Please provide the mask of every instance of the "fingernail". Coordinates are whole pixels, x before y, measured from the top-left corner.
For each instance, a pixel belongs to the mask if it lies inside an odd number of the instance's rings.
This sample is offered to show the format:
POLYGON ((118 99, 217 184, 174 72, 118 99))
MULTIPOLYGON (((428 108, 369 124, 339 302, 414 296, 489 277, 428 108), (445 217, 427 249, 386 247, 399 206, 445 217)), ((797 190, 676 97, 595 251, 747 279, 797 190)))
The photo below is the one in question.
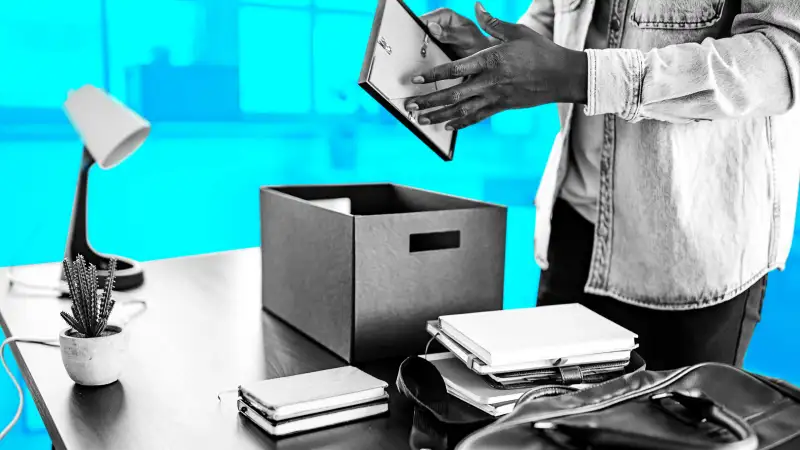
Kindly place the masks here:
POLYGON ((418 119, 418 122, 422 125, 426 125, 430 123, 430 121, 429 119, 425 117, 422 117, 418 119))
POLYGON ((409 111, 415 111, 419 109, 418 105, 415 103, 411 103, 407 105, 406 108, 409 111))
POLYGON ((448 125, 444 128, 448 131, 452 131, 453 129, 453 127, 449 125, 448 125))
POLYGON ((477 7, 479 11, 483 13, 487 13, 486 9, 484 7, 481 2, 477 2, 477 7))
POLYGON ((416 76, 412 78, 412 83, 414 83, 419 84, 424 83, 424 78, 421 76, 416 76))
POLYGON ((427 22, 428 31, 435 36, 439 36, 442 34, 443 30, 440 24, 439 24, 435 22, 429 22, 428 24, 427 22))

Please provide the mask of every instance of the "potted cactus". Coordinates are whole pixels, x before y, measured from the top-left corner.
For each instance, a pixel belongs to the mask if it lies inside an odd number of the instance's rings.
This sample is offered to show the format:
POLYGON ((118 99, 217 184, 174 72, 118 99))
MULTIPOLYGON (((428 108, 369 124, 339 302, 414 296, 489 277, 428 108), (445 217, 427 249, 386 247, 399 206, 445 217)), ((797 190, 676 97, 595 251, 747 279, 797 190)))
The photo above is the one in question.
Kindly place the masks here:
POLYGON ((112 296, 116 266, 116 260, 110 260, 109 273, 104 288, 99 291, 96 266, 87 263, 80 254, 73 263, 65 259, 63 264, 72 303, 70 313, 65 311, 60 314, 69 326, 61 332, 59 336, 62 360, 66 370, 71 379, 78 384, 88 386, 100 386, 110 384, 118 380, 122 370, 128 345, 128 335, 122 327, 108 324, 108 319, 114 307, 115 302, 112 296))

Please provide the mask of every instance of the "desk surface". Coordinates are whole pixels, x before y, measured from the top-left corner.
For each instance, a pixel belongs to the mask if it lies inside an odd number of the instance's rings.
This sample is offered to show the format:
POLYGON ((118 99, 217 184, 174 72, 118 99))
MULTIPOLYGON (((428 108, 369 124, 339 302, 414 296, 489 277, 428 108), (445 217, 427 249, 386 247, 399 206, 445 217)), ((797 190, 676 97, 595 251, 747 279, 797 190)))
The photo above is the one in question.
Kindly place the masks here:
MULTIPOLYGON (((223 394, 220 402, 217 393, 235 388, 241 383, 342 366, 344 362, 260 309, 260 261, 258 249, 243 250, 144 263, 146 285, 135 294, 148 300, 148 310, 129 325, 131 336, 127 366, 119 382, 99 389, 76 386, 65 372, 58 349, 30 344, 11 345, 55 448, 86 449, 156 449, 211 448, 259 449, 270 448, 344 448, 407 449, 412 417, 407 405, 401 404, 393 384, 399 360, 370 364, 362 369, 390 383, 390 415, 275 441, 236 413, 236 392, 223 394)), ((65 326, 58 313, 70 302, 16 288, 7 293, 7 274, 0 270, 0 322, 7 336, 55 337, 65 326)), ((60 273, 57 263, 15 269, 15 276, 33 282, 56 282, 60 273)), ((116 305, 114 316, 133 313, 138 305, 116 305)))

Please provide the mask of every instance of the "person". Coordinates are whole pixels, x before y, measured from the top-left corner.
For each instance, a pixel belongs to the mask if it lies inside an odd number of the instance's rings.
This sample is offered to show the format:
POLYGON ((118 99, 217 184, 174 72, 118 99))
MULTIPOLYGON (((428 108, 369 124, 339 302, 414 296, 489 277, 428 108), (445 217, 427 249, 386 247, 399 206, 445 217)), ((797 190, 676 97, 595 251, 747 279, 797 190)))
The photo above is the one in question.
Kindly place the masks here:
POLYGON ((462 129, 504 110, 557 103, 561 122, 536 196, 535 257, 542 270, 536 306, 579 302, 638 334, 639 350, 649 369, 666 370, 711 361, 740 366, 761 313, 768 272, 785 267, 792 240, 798 191, 798 142, 792 132, 800 127, 796 105, 800 89, 800 3, 796 0, 535 0, 517 24, 501 21, 476 4, 476 23, 445 8, 421 17, 431 35, 460 59, 411 76, 413 84, 448 79, 463 79, 457 86, 406 100, 405 108, 418 112, 420 124, 443 123, 450 129, 462 129))

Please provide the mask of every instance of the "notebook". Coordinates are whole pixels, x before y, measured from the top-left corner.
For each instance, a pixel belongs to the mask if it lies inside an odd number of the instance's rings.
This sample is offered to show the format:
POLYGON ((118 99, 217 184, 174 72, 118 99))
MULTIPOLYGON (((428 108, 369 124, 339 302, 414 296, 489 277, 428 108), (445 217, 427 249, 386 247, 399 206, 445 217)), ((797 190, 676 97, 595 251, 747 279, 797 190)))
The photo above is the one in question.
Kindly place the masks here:
POLYGON ((440 316, 439 323, 442 332, 488 365, 495 366, 520 364, 531 361, 554 360, 582 355, 620 351, 633 348, 637 335, 579 304, 566 304, 549 306, 440 316))
POLYGON ((448 393, 474 406, 479 405, 500 405, 515 401, 530 389, 497 389, 492 387, 480 376, 469 370, 456 358, 449 352, 433 354, 426 357, 436 368, 444 380, 448 393))
POLYGON ((536 370, 523 372, 511 372, 499 374, 491 374, 487 376, 493 382, 506 387, 523 387, 524 384, 538 384, 545 383, 562 384, 563 380, 562 369, 568 373, 580 373, 583 383, 600 383, 624 375, 626 366, 630 364, 630 360, 614 362, 577 366, 569 366, 536 370))
POLYGON ((263 415, 244 400, 240 398, 237 403, 238 409, 240 413, 266 432, 274 436, 284 436, 346 423, 365 418, 382 414, 388 412, 388 401, 384 400, 328 412, 281 421, 271 420, 263 415))
POLYGON ((383 398, 388 384, 352 366, 337 368, 256 382, 240 386, 239 395, 268 419, 279 421, 369 402, 383 398))
POLYGON ((468 350, 442 332, 438 321, 429 321, 425 330, 471 370, 481 375, 501 374, 501 373, 534 371, 545 368, 552 368, 570 365, 579 365, 596 364, 614 361, 629 361, 631 352, 639 346, 635 343, 631 348, 615 352, 581 355, 534 361, 528 361, 517 364, 494 366, 487 365, 468 350))
POLYGON ((495 417, 499 417, 511 413, 517 401, 511 401, 494 405, 480 404, 456 391, 447 391, 450 395, 459 400, 485 413, 495 417))

